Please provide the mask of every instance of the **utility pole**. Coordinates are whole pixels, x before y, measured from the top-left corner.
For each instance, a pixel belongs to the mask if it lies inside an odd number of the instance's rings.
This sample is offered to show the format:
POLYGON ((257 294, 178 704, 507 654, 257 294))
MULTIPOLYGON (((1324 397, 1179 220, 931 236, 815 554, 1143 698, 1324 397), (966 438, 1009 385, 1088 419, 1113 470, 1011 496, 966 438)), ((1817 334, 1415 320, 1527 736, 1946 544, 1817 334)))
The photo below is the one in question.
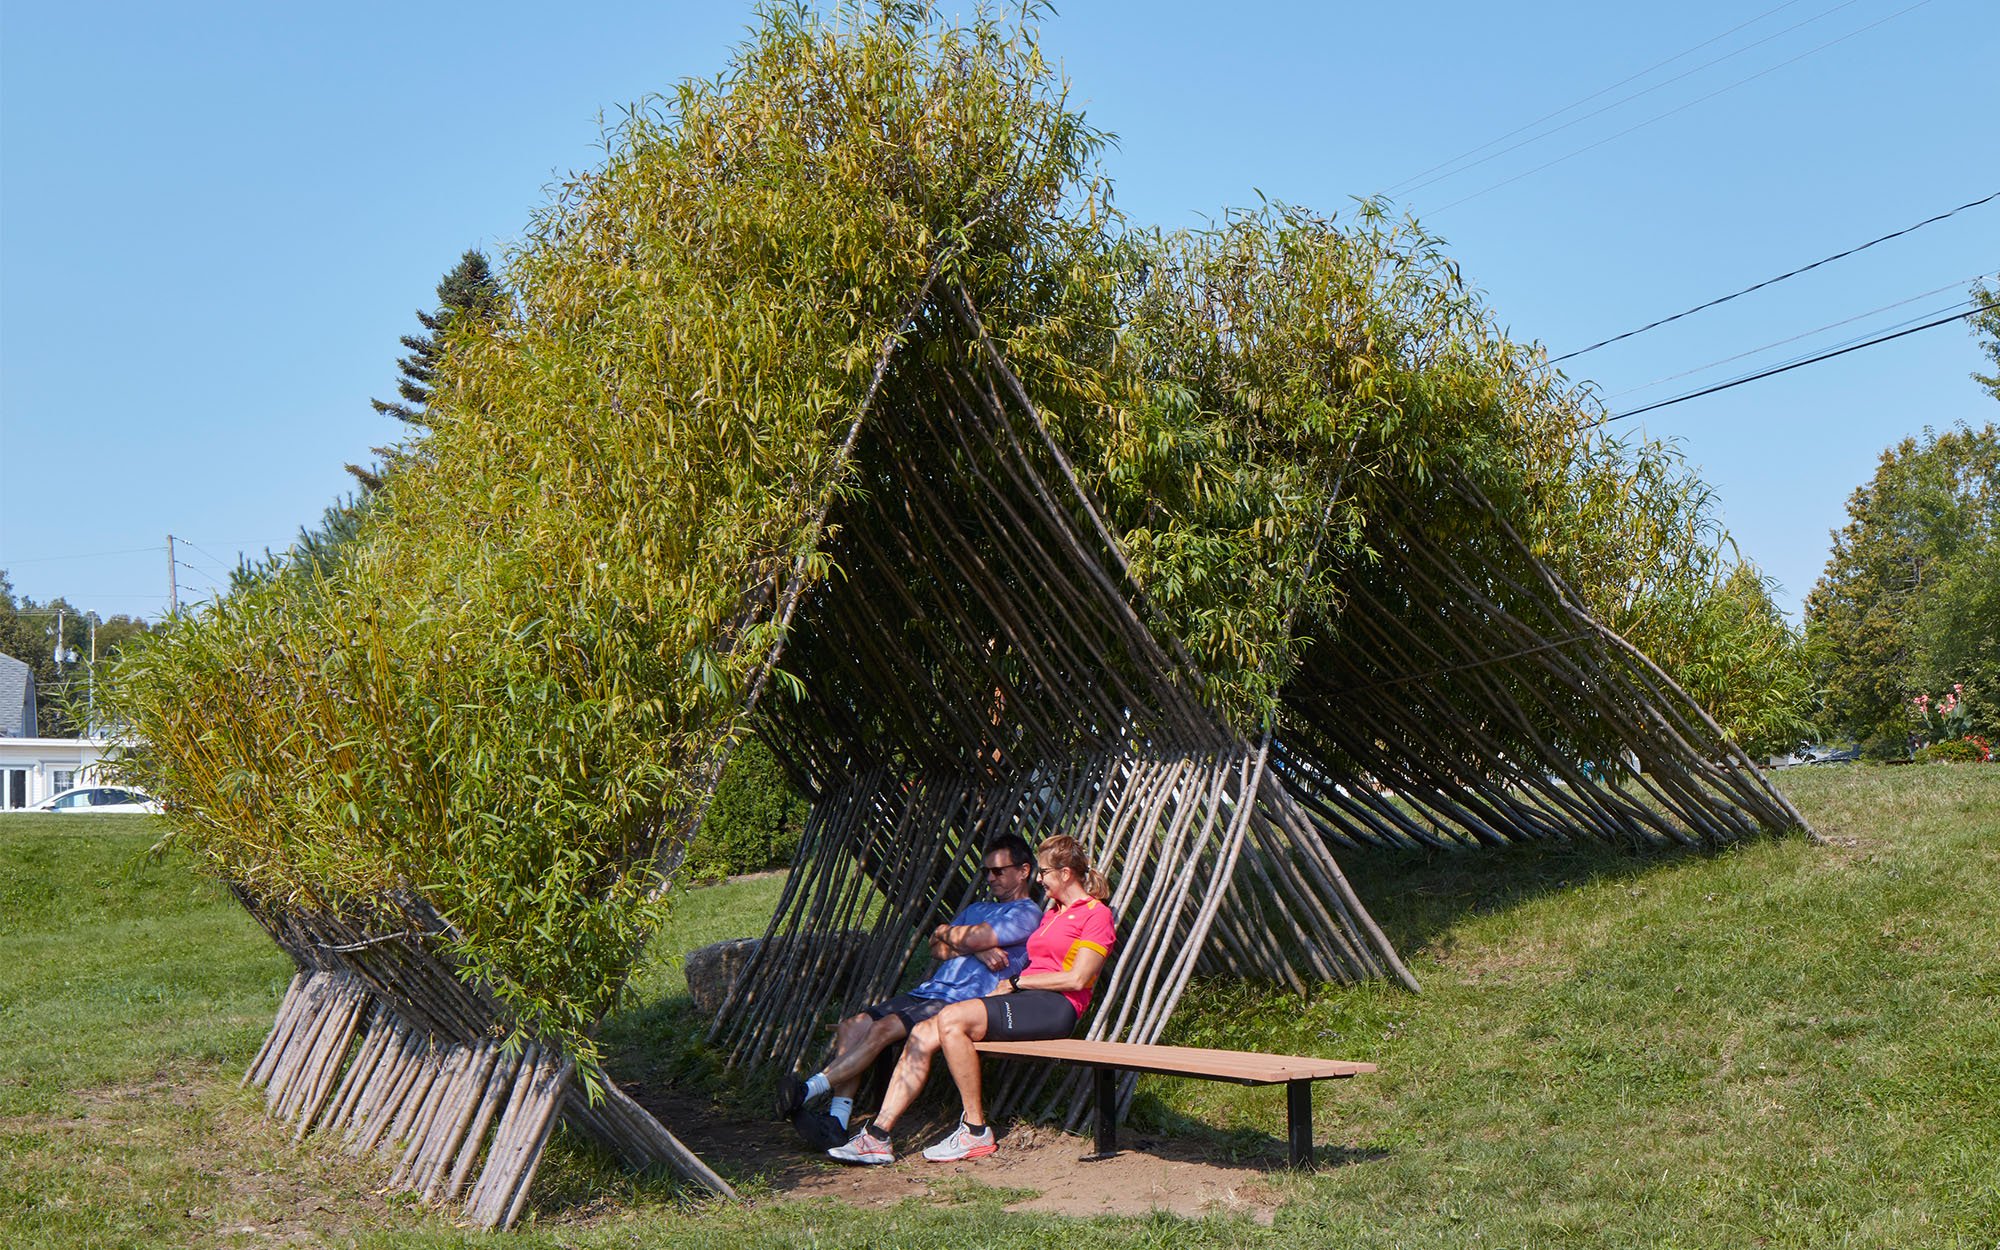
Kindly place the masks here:
POLYGON ((170 600, 169 616, 177 616, 178 612, 177 585, 176 576, 175 538, 170 532, 167 536, 167 556, 169 576, 170 600))
POLYGON ((87 710, 83 736, 88 737, 93 735, 95 726, 94 711, 94 681, 97 658, 96 636, 98 621, 95 611, 87 614, 89 632, 90 664, 87 675, 87 710))

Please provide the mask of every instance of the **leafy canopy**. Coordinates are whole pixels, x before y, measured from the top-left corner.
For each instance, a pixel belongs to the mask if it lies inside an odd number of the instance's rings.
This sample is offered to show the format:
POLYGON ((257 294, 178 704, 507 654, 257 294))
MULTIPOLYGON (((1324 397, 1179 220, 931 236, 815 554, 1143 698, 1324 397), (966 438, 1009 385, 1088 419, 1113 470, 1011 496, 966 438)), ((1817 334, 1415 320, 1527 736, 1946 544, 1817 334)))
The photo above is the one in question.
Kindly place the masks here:
POLYGON ((2000 425, 1964 426, 1903 440, 1883 453, 1871 480, 1856 490, 1848 503, 1849 523, 1836 533, 1827 568, 1806 602, 1807 643, 1829 722, 1860 738, 1876 738, 1899 750, 1910 728, 1909 700, 1922 693, 1941 694, 1955 684, 1966 685, 1986 730, 2000 728, 1993 718, 2000 702, 2000 663, 1993 626, 2000 561, 2000 425))
POLYGON ((447 924, 436 940, 529 1031, 591 1061, 591 1033, 663 910, 693 815, 772 667, 788 601, 828 576, 826 516, 859 482, 845 449, 881 369, 895 351, 939 344, 940 291, 964 290, 1119 535, 1148 611, 1218 712, 1248 731, 1270 723, 1306 645, 1338 636, 1344 581, 1377 565, 1381 518, 1416 506, 1433 542, 1480 542, 1496 522, 1441 484, 1465 480, 1594 603, 1644 599, 1622 578, 1699 571, 1664 462, 1591 433, 1592 404, 1505 335, 1432 237, 1363 203, 1350 223, 1271 204, 1200 232, 1162 235, 1126 228, 1093 164, 1106 139, 1073 110, 1027 25, 951 24, 901 5, 822 16, 774 5, 723 73, 631 107, 608 133, 602 167, 567 177, 532 219, 489 316, 440 318, 439 353, 423 363, 423 432, 375 493, 282 567, 257 569, 202 615, 174 622, 119 670, 118 709, 146 745, 126 774, 169 799, 169 827, 210 869, 263 897, 305 909, 357 911, 417 893, 447 924), (1652 491, 1668 506, 1635 525, 1627 501, 1652 491))

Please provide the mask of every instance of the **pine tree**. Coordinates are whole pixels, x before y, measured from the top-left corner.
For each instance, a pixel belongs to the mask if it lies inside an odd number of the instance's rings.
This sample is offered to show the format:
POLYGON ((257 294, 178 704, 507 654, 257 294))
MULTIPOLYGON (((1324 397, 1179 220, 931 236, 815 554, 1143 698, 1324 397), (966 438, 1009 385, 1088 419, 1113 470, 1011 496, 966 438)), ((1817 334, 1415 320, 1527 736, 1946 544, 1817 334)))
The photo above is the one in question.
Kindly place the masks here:
POLYGON ((415 314, 424 328, 424 334, 402 336, 400 341, 411 353, 399 360, 398 402, 370 401, 376 411, 421 427, 425 424, 423 410, 430 398, 430 384, 443 347, 443 337, 450 324, 461 315, 493 317, 504 304, 505 297, 483 254, 476 250, 468 250, 435 288, 439 301, 437 309, 429 314, 419 309, 415 314))
MULTIPOLYGON (((449 326, 460 316, 495 317, 505 308, 507 297, 483 253, 469 248, 436 286, 438 304, 434 312, 416 311, 423 333, 402 336, 400 341, 410 354, 399 359, 398 401, 370 400, 376 413, 393 417, 422 430, 426 424, 424 412, 430 398, 430 388, 449 326)), ((368 469, 350 463, 346 467, 367 492, 380 488, 381 468, 368 469)), ((394 458, 393 449, 375 447, 376 454, 391 462, 394 458)))

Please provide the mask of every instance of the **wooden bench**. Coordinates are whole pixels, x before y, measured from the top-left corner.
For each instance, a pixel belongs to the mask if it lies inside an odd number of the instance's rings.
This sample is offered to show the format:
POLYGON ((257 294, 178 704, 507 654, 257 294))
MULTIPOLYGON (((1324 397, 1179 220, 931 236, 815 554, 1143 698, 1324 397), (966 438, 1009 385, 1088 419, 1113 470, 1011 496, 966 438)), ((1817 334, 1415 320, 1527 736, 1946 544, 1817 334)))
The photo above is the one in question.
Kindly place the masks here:
POLYGON ((1044 1041, 978 1042, 974 1048, 982 1054, 1011 1059, 1036 1059, 1081 1064, 1095 1069, 1095 1158, 1116 1154, 1116 1073, 1139 1072, 1226 1081, 1247 1085, 1286 1084, 1290 1162, 1293 1167, 1310 1167, 1312 1160, 1311 1092, 1314 1081, 1347 1078, 1376 1071, 1376 1065, 1370 1063, 1197 1048, 1064 1039, 1044 1041))

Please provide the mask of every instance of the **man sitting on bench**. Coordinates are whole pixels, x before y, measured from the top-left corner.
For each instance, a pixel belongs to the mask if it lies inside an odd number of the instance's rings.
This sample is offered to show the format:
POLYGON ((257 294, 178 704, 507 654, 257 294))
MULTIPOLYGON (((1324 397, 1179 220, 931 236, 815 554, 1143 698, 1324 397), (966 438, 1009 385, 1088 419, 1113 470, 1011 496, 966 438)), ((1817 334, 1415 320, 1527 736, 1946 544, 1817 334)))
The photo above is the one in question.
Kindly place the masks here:
POLYGON ((886 1001, 870 1006, 841 1022, 836 1031, 833 1060, 804 1082, 790 1073, 780 1079, 776 1105, 778 1118, 793 1121, 810 1141, 821 1148, 846 1141, 853 1100, 862 1079, 879 1055, 950 1004, 984 997, 1005 978, 1020 973, 1027 965, 1026 941, 1042 919, 1041 910, 1029 896, 1036 862, 1028 843, 1016 833, 996 837, 983 856, 983 882, 992 902, 975 902, 932 931, 930 945, 933 956, 943 961, 923 983, 886 1001), (801 1110, 830 1095, 828 1112, 839 1127, 839 1136, 825 1142, 797 1119, 801 1110))
POLYGON ((892 1134, 895 1122, 921 1091, 936 1055, 942 1052, 961 1099, 961 1119, 951 1134, 923 1152, 926 1159, 943 1163, 993 1154, 997 1143, 985 1116, 978 1042, 1043 1040, 1069 1037, 1090 1004, 1095 984, 1118 938, 1109 906, 1110 884, 1090 863, 1083 845, 1073 837, 1058 834, 1040 844, 1038 871, 1051 906, 1026 944, 1029 958, 1025 970, 999 982, 984 1000, 951 1005, 913 1029, 873 1122, 827 1154, 842 1162, 885 1165, 894 1161, 892 1134))

